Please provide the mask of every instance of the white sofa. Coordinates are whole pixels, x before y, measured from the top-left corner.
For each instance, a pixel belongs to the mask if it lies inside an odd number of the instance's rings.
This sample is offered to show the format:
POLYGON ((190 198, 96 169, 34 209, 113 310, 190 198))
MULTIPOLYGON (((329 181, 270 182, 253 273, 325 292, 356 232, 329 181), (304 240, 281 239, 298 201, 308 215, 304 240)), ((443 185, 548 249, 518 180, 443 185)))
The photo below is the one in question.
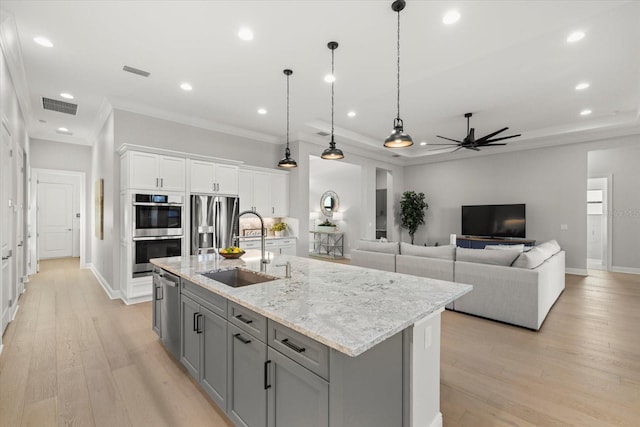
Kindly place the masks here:
POLYGON ((565 253, 555 241, 546 242, 533 248, 527 252, 522 252, 517 247, 491 247, 487 249, 475 249, 457 248, 453 245, 437 247, 416 246, 405 243, 381 243, 374 241, 361 241, 352 253, 352 264, 360 266, 469 284, 474 286, 474 290, 458 299, 446 308, 533 329, 538 331, 551 308, 565 287, 565 253))

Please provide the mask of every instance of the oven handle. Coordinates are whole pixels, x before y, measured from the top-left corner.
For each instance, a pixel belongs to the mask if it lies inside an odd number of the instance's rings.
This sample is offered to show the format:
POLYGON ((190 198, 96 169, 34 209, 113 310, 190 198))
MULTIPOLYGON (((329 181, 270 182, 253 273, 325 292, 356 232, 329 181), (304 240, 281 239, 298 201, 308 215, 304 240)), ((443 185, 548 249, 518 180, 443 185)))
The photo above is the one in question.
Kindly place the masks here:
POLYGON ((181 235, 177 235, 175 236, 165 236, 145 237, 133 237, 132 241, 141 241, 160 240, 181 239, 184 237, 181 235))
POLYGON ((133 202, 133 206, 178 206, 182 207, 184 203, 171 203, 173 202, 166 203, 162 203, 142 202, 133 202))

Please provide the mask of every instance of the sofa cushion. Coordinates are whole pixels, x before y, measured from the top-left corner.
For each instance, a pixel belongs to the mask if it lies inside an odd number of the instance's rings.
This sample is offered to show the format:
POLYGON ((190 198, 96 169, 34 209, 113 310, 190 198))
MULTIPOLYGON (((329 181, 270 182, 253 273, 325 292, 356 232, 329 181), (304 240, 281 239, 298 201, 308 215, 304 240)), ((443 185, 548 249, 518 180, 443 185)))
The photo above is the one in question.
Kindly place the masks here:
POLYGON ((458 247, 456 250, 456 261, 470 262, 503 266, 511 266, 511 265, 520 253, 516 251, 510 250, 505 251, 501 250, 471 249, 458 247))
POLYGON ((400 242, 400 253, 403 255, 407 255, 425 257, 442 259, 447 260, 454 260, 455 252, 455 245, 435 246, 431 247, 415 245, 403 242, 400 242))
POLYGON ((399 246, 397 242, 382 242, 374 240, 359 240, 357 244, 357 249, 365 251, 380 252, 382 253, 399 254, 399 246))
POLYGON ((523 268, 528 269, 532 269, 537 267, 543 264, 546 260, 553 255, 549 255, 549 251, 545 251, 545 249, 536 246, 529 251, 521 254, 518 257, 513 263, 513 267, 523 268))
POLYGON ((551 240, 536 246, 539 250, 543 251, 543 253, 547 255, 547 259, 548 258, 557 253, 562 249, 560 247, 556 240, 551 240))
POLYGON ((487 245, 486 244, 485 249, 492 250, 512 250, 520 252, 524 252, 525 246, 524 244, 520 244, 508 245, 499 244, 497 245, 487 245))

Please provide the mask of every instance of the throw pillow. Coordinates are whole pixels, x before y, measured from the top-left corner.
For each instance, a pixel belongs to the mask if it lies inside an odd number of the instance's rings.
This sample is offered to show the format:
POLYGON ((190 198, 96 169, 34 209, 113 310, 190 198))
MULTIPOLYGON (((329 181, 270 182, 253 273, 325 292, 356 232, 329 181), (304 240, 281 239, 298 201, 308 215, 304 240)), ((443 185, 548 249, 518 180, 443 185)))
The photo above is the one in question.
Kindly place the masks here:
POLYGON ((503 266, 510 266, 518 256, 521 253, 511 250, 494 250, 474 249, 462 248, 458 247, 456 250, 456 261, 461 261, 496 265, 503 266))
POLYGON ((540 248, 540 246, 536 246, 529 251, 521 254, 519 256, 513 263, 513 267, 532 269, 537 267, 541 265, 549 258, 554 254, 549 255, 549 251, 544 248, 540 248))
POLYGON ((506 245, 499 244, 497 245, 487 245, 486 244, 485 249, 492 250, 512 250, 520 252, 524 252, 525 246, 524 244, 516 244, 512 245, 504 244, 506 245))
POLYGON ((367 251, 386 253, 395 254, 399 254, 399 246, 397 242, 390 242, 384 243, 379 241, 363 240, 359 240, 356 249, 367 251))
POLYGON ((454 260, 455 252, 455 245, 436 246, 430 247, 414 245, 404 242, 400 242, 400 253, 403 255, 409 255, 443 259, 448 260, 454 260))
POLYGON ((548 258, 557 253, 561 250, 561 249, 559 245, 556 240, 551 240, 536 246, 536 248, 537 248, 543 252, 547 257, 548 258))

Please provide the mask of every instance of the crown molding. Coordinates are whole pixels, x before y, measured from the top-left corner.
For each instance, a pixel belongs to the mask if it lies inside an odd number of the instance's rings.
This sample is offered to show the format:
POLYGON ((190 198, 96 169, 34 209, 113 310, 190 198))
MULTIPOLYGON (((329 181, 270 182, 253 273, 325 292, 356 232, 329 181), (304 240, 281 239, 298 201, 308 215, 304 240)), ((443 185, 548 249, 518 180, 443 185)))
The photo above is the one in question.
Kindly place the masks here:
POLYGON ((25 71, 20 42, 14 16, 9 12, 0 9, 0 48, 6 60, 10 77, 13 83, 18 103, 22 113, 28 133, 31 134, 35 128, 34 116, 30 101, 30 93, 25 71))
POLYGON ((170 112, 151 107, 133 103, 119 98, 110 98, 109 101, 114 109, 135 113, 199 128, 231 135, 274 144, 282 144, 281 138, 271 135, 207 120, 170 112))

